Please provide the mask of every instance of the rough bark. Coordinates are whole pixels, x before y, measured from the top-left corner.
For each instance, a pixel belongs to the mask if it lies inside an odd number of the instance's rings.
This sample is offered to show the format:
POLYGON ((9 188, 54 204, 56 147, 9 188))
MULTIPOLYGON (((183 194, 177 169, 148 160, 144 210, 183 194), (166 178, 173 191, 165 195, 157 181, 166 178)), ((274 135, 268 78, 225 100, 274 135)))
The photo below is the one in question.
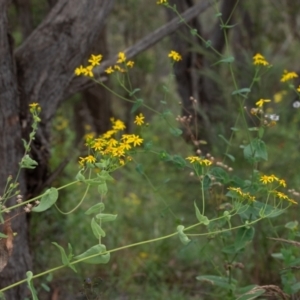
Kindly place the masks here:
MULTIPOLYGON (((12 41, 8 31, 7 9, 8 1, 4 0, 0 0, 0 167, 0 196, 3 193, 6 183, 7 178, 10 174, 15 180, 18 170, 18 163, 21 158, 23 150, 21 139, 21 129, 19 115, 19 100, 17 86, 17 81, 14 64, 12 46, 12 41)), ((31 269, 31 262, 28 245, 26 216, 21 209, 10 212, 12 231, 18 233, 13 242, 13 251, 6 267, 0 274, 0 289, 16 281, 23 279, 26 271, 31 269)), ((6 293, 7 299, 23 299, 26 291, 26 286, 22 285, 10 290, 6 293)), ((22 173, 18 180, 19 184, 20 194, 26 194, 24 173, 22 173)), ((16 199, 14 197, 4 204, 8 207, 16 203, 16 199)), ((0 226, 1 232, 4 226, 0 226)))
POLYGON ((14 3, 17 10, 18 17, 18 21, 21 32, 23 39, 23 40, 29 36, 33 29, 33 21, 31 11, 31 5, 30 0, 13 0, 14 3))
MULTIPOLYGON (((62 100, 66 89, 73 77, 74 69, 83 62, 92 46, 97 40, 99 31, 103 28, 106 19, 113 5, 113 0, 62 0, 58 1, 46 18, 41 23, 15 52, 16 72, 14 66, 13 53, 8 32, 7 12, 8 0, 0 0, 0 155, 1 174, 0 187, 2 191, 8 174, 15 176, 18 167, 18 163, 23 153, 21 139, 23 130, 23 137, 27 138, 30 127, 28 121, 28 103, 38 102, 42 108, 42 124, 34 145, 32 154, 39 164, 38 168, 31 173, 27 173, 25 178, 23 172, 20 180, 21 193, 26 194, 25 185, 31 195, 38 193, 47 175, 47 164, 49 156, 48 145, 51 120, 59 104, 62 100)), ((25 277, 25 272, 31 268, 30 259, 27 243, 27 227, 24 213, 12 219, 13 231, 18 233, 14 241, 13 253, 6 268, 0 274, 0 289, 25 277)), ((6 292, 7 299, 24 299, 26 295, 24 286, 19 286, 6 292)))
POLYGON ((16 58, 19 85, 22 117, 27 121, 26 108, 30 102, 37 102, 41 105, 42 111, 41 117, 43 121, 33 148, 34 152, 34 157, 39 163, 39 167, 30 174, 29 192, 33 194, 40 192, 42 186, 47 177, 47 163, 49 156, 49 149, 48 145, 51 120, 64 96, 67 87, 73 78, 74 70, 88 55, 90 50, 98 40, 99 34, 105 24, 105 21, 113 5, 113 1, 107 0, 92 0, 88 1, 74 0, 59 0, 47 16, 43 21, 17 50, 15 54, 16 58))

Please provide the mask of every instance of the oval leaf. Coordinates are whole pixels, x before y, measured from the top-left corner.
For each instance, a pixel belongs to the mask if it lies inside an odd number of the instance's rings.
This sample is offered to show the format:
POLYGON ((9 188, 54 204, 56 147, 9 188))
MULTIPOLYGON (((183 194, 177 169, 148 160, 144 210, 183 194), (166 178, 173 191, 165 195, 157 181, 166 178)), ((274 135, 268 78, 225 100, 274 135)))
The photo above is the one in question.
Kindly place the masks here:
POLYGON ((91 222, 91 227, 94 235, 98 240, 101 236, 104 237, 105 237, 105 233, 104 231, 101 227, 95 220, 95 218, 93 218, 91 222))
POLYGON ((98 203, 89 208, 85 213, 87 215, 93 214, 94 213, 98 213, 103 211, 105 207, 104 203, 100 202, 102 203, 98 203))
POLYGON ((38 206, 35 207, 31 210, 34 212, 40 212, 44 211, 48 209, 57 201, 58 197, 58 193, 57 189, 52 187, 53 188, 48 189, 44 195, 42 197, 40 202, 38 206))
POLYGON ((105 214, 99 213, 101 214, 97 214, 96 217, 97 219, 102 221, 103 222, 107 222, 114 221, 117 217, 117 215, 109 214, 105 214))

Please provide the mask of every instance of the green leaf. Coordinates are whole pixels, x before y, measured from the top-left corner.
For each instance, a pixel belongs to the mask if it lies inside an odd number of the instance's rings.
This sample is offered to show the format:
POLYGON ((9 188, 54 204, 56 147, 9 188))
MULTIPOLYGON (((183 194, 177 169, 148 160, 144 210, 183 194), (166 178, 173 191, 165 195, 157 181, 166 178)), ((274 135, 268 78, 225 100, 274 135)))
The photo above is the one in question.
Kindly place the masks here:
POLYGON ((234 62, 235 58, 232 56, 228 56, 230 57, 227 57, 218 61, 217 62, 213 64, 213 66, 221 63, 230 63, 234 62))
POLYGON ((195 201, 194 204, 197 220, 198 218, 198 221, 206 226, 209 225, 210 222, 208 218, 200 213, 200 211, 197 206, 195 201))
POLYGON ((240 95, 244 97, 245 97, 245 94, 247 94, 251 92, 251 89, 249 88, 241 88, 243 89, 236 90, 232 92, 232 95, 240 95))
POLYGON ((262 127, 259 128, 258 137, 261 139, 263 137, 265 129, 262 127))
POLYGON ((246 228, 248 227, 243 227, 238 229, 236 239, 234 245, 237 253, 239 251, 246 247, 247 244, 252 241, 253 237, 254 237, 255 229, 252 227, 246 228))
POLYGON ((161 152, 160 150, 159 157, 162 161, 170 161, 172 159, 171 155, 166 152, 167 151, 162 150, 161 152))
POLYGON ((144 174, 143 169, 143 165, 141 164, 137 164, 135 169, 136 169, 137 172, 142 175, 144 174))
POLYGON ((218 181, 222 183, 222 184, 226 184, 230 181, 229 178, 228 174, 223 168, 219 167, 215 167, 211 168, 211 175, 213 175, 216 179, 218 181))
POLYGON ((82 170, 80 170, 77 174, 75 178, 77 181, 85 181, 85 177, 82 173, 82 170))
POLYGON ((106 195, 108 190, 106 182, 104 182, 98 185, 98 192, 101 193, 99 194, 103 196, 106 195))
POLYGON ((90 264, 103 264, 108 263, 108 262, 110 259, 110 253, 102 254, 101 256, 101 253, 103 253, 106 251, 106 247, 103 245, 99 245, 99 244, 92 247, 83 253, 75 257, 76 260, 80 260, 84 258, 88 258, 88 259, 83 260, 82 262, 90 264), (95 255, 97 254, 98 255, 90 258, 87 257, 89 257, 95 255))
POLYGON ((101 213, 96 215, 96 219, 101 220, 101 222, 108 222, 115 221, 115 220, 117 217, 117 215, 109 214, 103 214, 101 213))
POLYGON ((48 209, 53 205, 55 204, 58 198, 58 191, 56 188, 52 187, 49 189, 48 189, 42 197, 40 202, 38 206, 35 207, 31 210, 34 212, 42 212, 48 209))
POLYGON ((239 129, 235 127, 234 127, 229 128, 233 131, 237 131, 235 132, 239 131, 239 129))
POLYGON ((181 136, 183 131, 181 129, 177 128, 171 128, 169 129, 171 134, 176 137, 181 136))
POLYGON ((20 163, 20 168, 33 169, 35 169, 38 164, 35 160, 33 160, 28 154, 26 155, 22 158, 22 159, 20 163))
POLYGON ((203 181, 203 188, 204 190, 208 190, 209 189, 211 184, 211 180, 210 176, 206 175, 205 174, 203 181))
POLYGON ((55 242, 52 242, 53 246, 54 245, 60 250, 62 263, 67 266, 69 263, 69 261, 67 256, 63 247, 62 247, 55 242))
POLYGON ((193 36, 197 35, 198 31, 197 33, 197 29, 191 29, 190 32, 192 36, 193 36))
POLYGON ((129 96, 132 96, 136 93, 142 89, 139 88, 137 88, 135 89, 129 93, 129 96))
POLYGON ((219 134, 218 136, 224 141, 225 141, 226 144, 230 146, 231 146, 231 144, 223 135, 219 134))
POLYGON ((29 290, 31 291, 32 299, 34 300, 38 300, 37 292, 36 291, 33 285, 32 279, 33 275, 34 274, 30 271, 27 271, 26 274, 26 278, 27 276, 26 280, 28 285, 29 290))
POLYGON ((3 233, 0 232, 0 238, 7 238, 8 236, 3 233))
POLYGON ((186 245, 191 241, 188 237, 183 231, 184 230, 184 226, 182 225, 178 225, 177 228, 178 233, 180 241, 185 245, 186 245))
POLYGON ((264 160, 268 161, 268 156, 265 144, 262 140, 256 138, 252 140, 250 144, 244 147, 244 158, 251 162, 258 162, 264 160))
MULTIPOLYGON (((102 181, 114 181, 114 179, 107 170, 101 170, 101 172, 99 173, 97 173, 97 177, 102 181)), ((110 162, 109 162, 107 166, 108 166, 110 162)))
POLYGON ((227 153, 223 154, 228 157, 232 162, 235 162, 235 157, 232 155, 227 153))
POLYGON ((212 43, 211 40, 207 40, 205 43, 205 47, 208 48, 210 48, 212 43))
POLYGON ((136 112, 139 107, 143 105, 144 100, 142 99, 137 99, 134 104, 131 110, 131 114, 132 113, 136 112))
POLYGON ((296 230, 298 227, 298 221, 292 221, 290 222, 289 222, 285 224, 285 228, 287 228, 291 230, 296 230))
POLYGON ((59 245, 55 242, 52 242, 52 244, 58 248, 61 254, 61 258, 63 265, 70 267, 74 272, 77 272, 75 267, 74 265, 70 265, 70 261, 68 257, 65 252, 64 248, 59 245))
POLYGON ((91 226, 94 236, 98 239, 100 239, 101 235, 103 237, 105 237, 105 235, 106 235, 104 231, 101 227, 96 221, 94 217, 91 222, 91 226))
POLYGON ((103 211, 105 208, 105 207, 104 203, 100 202, 102 203, 98 203, 89 208, 85 213, 86 215, 90 215, 94 213, 98 213, 103 211))
POLYGON ((231 284, 229 283, 229 279, 226 277, 217 276, 211 275, 205 275, 201 276, 197 276, 196 279, 200 281, 207 282, 211 283, 211 284, 225 289, 228 290, 234 289, 237 283, 237 282, 235 279, 231 278, 231 284))
POLYGON ((68 251, 69 249, 68 260, 70 261, 73 257, 73 249, 71 244, 69 242, 68 245, 68 251))
POLYGON ((174 155, 172 158, 172 162, 179 168, 181 169, 185 167, 187 163, 186 164, 186 160, 179 155, 174 155))
POLYGON ((264 294, 265 292, 265 290, 260 288, 260 289, 256 290, 258 291, 253 291, 251 290, 247 293, 242 295, 235 299, 238 300, 250 300, 255 299, 264 294))

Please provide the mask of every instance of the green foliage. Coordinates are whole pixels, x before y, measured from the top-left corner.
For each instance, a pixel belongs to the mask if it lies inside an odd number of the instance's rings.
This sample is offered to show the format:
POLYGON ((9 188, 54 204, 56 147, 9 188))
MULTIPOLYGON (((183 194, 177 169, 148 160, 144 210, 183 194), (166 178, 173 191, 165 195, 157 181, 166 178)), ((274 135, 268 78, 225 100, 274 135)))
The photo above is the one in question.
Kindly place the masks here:
MULTIPOLYGON (((215 157, 203 151, 200 136, 194 136, 192 142, 195 147, 186 144, 182 137, 188 131, 194 129, 191 124, 178 121, 175 117, 180 109, 173 99, 174 95, 173 74, 160 85, 161 94, 152 104, 148 95, 131 80, 126 56, 123 52, 119 53, 119 59, 125 56, 124 61, 118 64, 126 71, 113 74, 113 90, 100 81, 100 85, 132 105, 128 111, 132 114, 139 113, 127 133, 122 133, 122 120, 112 120, 112 130, 98 137, 86 135, 87 155, 79 158, 79 171, 77 164, 71 164, 64 177, 47 190, 42 195, 8 208, 1 208, 1 217, 4 224, 4 213, 26 204, 26 211, 43 212, 44 221, 33 215, 34 236, 42 236, 43 247, 47 247, 54 231, 56 242, 52 242, 61 256, 42 254, 39 258, 48 269, 39 273, 48 274, 61 270, 58 276, 64 274, 62 268, 67 267, 84 276, 98 274, 106 278, 107 284, 104 288, 93 279, 84 283, 84 289, 92 291, 99 284, 99 294, 105 295, 105 289, 116 298, 117 289, 133 295, 142 283, 146 290, 151 290, 152 299, 171 299, 170 294, 176 299, 186 299, 191 296, 185 287, 187 278, 197 278, 191 287, 200 290, 199 299, 203 298, 202 291, 212 299, 258 299, 268 292, 267 287, 254 285, 254 274, 264 275, 268 270, 258 270, 264 262, 263 253, 268 253, 270 248, 266 236, 276 236, 288 231, 289 240, 273 239, 287 244, 272 254, 272 258, 280 262, 284 268, 281 272, 274 268, 270 273, 280 276, 284 292, 292 296, 300 291, 299 279, 294 270, 300 262, 298 254, 293 247, 299 247, 295 239, 300 236, 297 221, 289 221, 283 226, 281 221, 291 217, 287 213, 298 215, 289 207, 297 203, 293 198, 298 192, 286 188, 286 180, 294 184, 300 179, 295 168, 285 168, 288 162, 297 162, 297 151, 286 151, 294 148, 295 134, 298 130, 299 116, 287 117, 289 112, 285 112, 284 126, 272 128, 275 124, 269 116, 269 99, 261 99, 254 104, 252 99, 259 99, 267 94, 263 81, 272 66, 263 58, 254 59, 250 79, 245 77, 246 85, 241 85, 236 75, 239 71, 227 40, 225 56, 214 49, 211 41, 205 41, 198 32, 182 19, 193 37, 201 39, 203 46, 199 53, 211 50, 216 56, 210 67, 217 65, 228 87, 223 96, 231 100, 230 123, 221 124, 228 129, 227 133, 214 126, 219 138, 217 145, 209 145, 215 157), (140 111, 149 111, 156 116, 143 115, 140 111), (110 263, 109 267, 98 269, 98 265, 110 263), (70 241, 66 254, 66 240, 70 241), (103 213, 106 208, 113 213, 103 213), (88 269, 82 262, 91 265, 88 269), (169 273, 167 266, 173 267, 169 273), (91 243, 94 238, 98 244, 91 243), (166 290, 170 293, 163 297, 166 290), (162 289, 167 282, 171 283, 162 289)), ((32 129, 28 142, 24 141, 25 154, 20 163, 21 168, 35 169, 37 163, 29 156, 30 146, 36 133, 39 111, 37 107, 32 107, 31 112, 34 118, 32 129)), ((70 153, 73 135, 66 133, 70 128, 64 127, 66 139, 54 148, 53 166, 60 160, 60 152, 70 153)), ((145 54, 137 59, 137 72, 154 72, 156 60, 145 54)), ((4 200, 17 195, 17 180, 8 179, 4 200)), ((26 281, 34 299, 38 298, 33 284, 33 280, 40 280, 29 270, 26 281)), ((235 27, 222 21, 222 15, 219 11, 214 15, 220 19, 222 30, 235 27)), ((181 58, 173 53, 171 60, 172 68, 181 58)), ((0 238, 9 240, 9 233, 0 231, 0 238)), ((288 87, 299 97, 299 92, 292 83, 288 87)), ((166 7, 176 13, 176 8, 166 3, 166 7)), ((136 9, 138 1, 131 1, 132 9, 136 9)))

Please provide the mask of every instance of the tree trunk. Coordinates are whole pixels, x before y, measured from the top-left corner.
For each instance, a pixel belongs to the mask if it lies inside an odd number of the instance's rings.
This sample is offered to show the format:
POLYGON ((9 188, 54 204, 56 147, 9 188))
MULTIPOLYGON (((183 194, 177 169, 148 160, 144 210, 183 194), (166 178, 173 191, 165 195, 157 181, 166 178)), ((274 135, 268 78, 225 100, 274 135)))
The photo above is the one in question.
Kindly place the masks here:
MULTIPOLYGON (((49 150, 48 145, 51 121, 59 104, 63 99, 63 95, 70 82, 72 81, 75 68, 82 63, 91 48, 98 38, 98 34, 102 29, 113 5, 113 0, 59 0, 44 20, 32 33, 17 50, 14 57, 10 39, 8 33, 8 25, 7 16, 8 0, 0 0, 0 122, 0 160, 1 170, 0 187, 2 192, 6 183, 6 179, 9 174, 15 176, 18 169, 18 163, 23 153, 21 138, 23 129, 23 137, 27 139, 30 129, 28 109, 28 103, 38 102, 42 108, 42 123, 34 144, 32 147, 34 159, 38 161, 39 165, 34 171, 26 174, 22 173, 20 179, 20 188, 23 195, 29 192, 31 196, 39 192, 47 175, 47 165, 49 157, 49 150), (14 66, 14 59, 16 63, 16 73, 14 66)), ((18 233, 14 241, 13 252, 8 264, 0 274, 0 289, 25 278, 25 272, 31 269, 31 265, 27 239, 28 232, 24 213, 20 214, 12 220, 13 231, 18 233)), ((6 292, 7 299, 24 299, 26 295, 26 287, 19 286, 6 292)), ((14 203, 15 199, 11 199, 9 204, 14 203)), ((17 213, 13 210, 12 215, 17 213)))
MULTIPOLYGON (((21 139, 21 130, 19 114, 19 99, 17 87, 17 81, 13 57, 12 39, 8 32, 8 28, 7 11, 8 1, 4 0, 0 0, 0 155, 0 192, 2 196, 9 174, 13 178, 11 182, 15 180, 19 167, 18 163, 22 157, 23 149, 21 139)), ((21 209, 12 211, 7 218, 12 218, 11 223, 13 232, 17 232, 17 236, 14 238, 12 255, 9 259, 8 263, 3 272, 0 273, 0 288, 7 286, 16 281, 24 279, 26 271, 31 269, 31 262, 28 245, 27 236, 27 226, 25 212, 21 209)), ((22 285, 6 293, 7 299, 23 299, 25 295, 26 286, 22 285)), ((18 180, 19 184, 20 195, 26 194, 24 173, 22 172, 18 180)), ((16 204, 15 196, 5 203, 6 207, 16 204)), ((0 226, 0 232, 3 232, 3 226, 0 226)))

